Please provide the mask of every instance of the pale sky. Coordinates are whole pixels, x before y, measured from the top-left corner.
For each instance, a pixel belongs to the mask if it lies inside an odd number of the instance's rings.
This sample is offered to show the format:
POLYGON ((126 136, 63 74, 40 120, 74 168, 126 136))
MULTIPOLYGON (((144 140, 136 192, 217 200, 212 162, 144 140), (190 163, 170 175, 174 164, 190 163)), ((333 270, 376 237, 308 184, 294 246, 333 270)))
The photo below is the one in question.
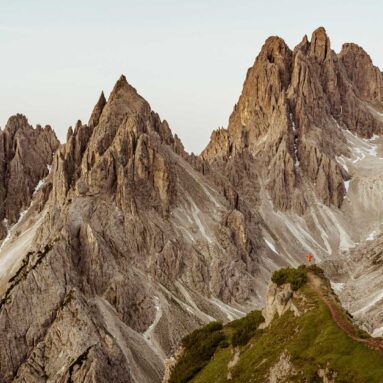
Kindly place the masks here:
POLYGON ((24 113, 32 124, 50 124, 63 142, 68 127, 80 119, 86 123, 102 89, 107 96, 120 75, 125 74, 128 80, 180 137, 188 151, 200 152, 207 144, 212 130, 227 125, 228 118, 240 94, 247 68, 252 65, 265 39, 272 34, 282 36, 291 48, 300 42, 304 34, 309 34, 320 25, 325 27, 331 39, 333 48, 339 52, 342 42, 354 42, 365 48, 377 66, 383 69, 383 51, 381 42, 383 37, 383 1, 341 1, 331 0, 313 1, 289 0, 240 1, 228 0, 136 0, 60 0, 0 0, 0 126, 4 127, 8 118, 15 113, 24 113))

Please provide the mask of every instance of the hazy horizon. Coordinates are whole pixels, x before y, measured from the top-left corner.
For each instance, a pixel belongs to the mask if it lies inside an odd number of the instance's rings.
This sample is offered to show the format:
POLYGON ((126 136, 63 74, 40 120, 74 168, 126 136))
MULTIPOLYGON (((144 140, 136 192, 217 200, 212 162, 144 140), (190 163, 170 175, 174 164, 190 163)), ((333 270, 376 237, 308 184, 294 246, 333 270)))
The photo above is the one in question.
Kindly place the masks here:
POLYGON ((21 113, 27 116, 31 124, 51 125, 63 143, 67 129, 79 119, 86 123, 102 89, 107 97, 122 73, 160 116, 168 121, 173 132, 178 134, 187 150, 199 153, 207 144, 212 131, 222 126, 226 127, 229 116, 240 94, 247 70, 253 63, 267 37, 278 34, 292 48, 319 26, 325 27, 331 40, 332 47, 337 53, 344 42, 354 42, 363 47, 378 67, 383 69, 383 52, 380 41, 383 31, 380 20, 383 7, 378 1, 367 1, 362 4, 356 1, 348 1, 347 5, 333 4, 328 0, 322 2, 318 8, 314 1, 267 1, 243 1, 236 3, 214 0, 189 2, 172 0, 160 1, 83 1, 79 4, 73 0, 62 2, 39 0, 32 2, 26 0, 12 1, 0 0, 2 11, 0 18, 0 46, 2 54, 2 69, 0 73, 0 125, 2 129, 11 115, 21 113))

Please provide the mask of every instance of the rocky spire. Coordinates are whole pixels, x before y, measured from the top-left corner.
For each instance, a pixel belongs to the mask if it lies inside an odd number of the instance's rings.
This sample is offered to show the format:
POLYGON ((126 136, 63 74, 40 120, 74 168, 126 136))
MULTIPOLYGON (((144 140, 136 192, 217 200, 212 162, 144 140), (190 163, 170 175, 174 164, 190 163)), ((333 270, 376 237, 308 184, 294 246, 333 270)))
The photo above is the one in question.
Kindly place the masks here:
POLYGON ((330 51, 330 40, 327 35, 326 31, 324 27, 319 27, 319 28, 315 30, 312 34, 310 45, 310 53, 318 59, 318 60, 323 61, 327 58, 328 54, 330 51))
POLYGON ((248 70, 241 95, 229 119, 229 130, 233 139, 233 148, 238 151, 245 147, 254 145, 257 138, 268 131, 272 125, 281 123, 286 125, 282 118, 278 118, 270 119, 271 115, 286 115, 285 92, 290 80, 290 70, 292 53, 282 38, 276 37, 270 37, 266 41, 257 57, 253 67, 248 70))
POLYGON ((48 173, 47 165, 52 163, 53 154, 58 147, 59 143, 53 130, 48 126, 42 128, 39 126, 35 129, 29 124, 27 118, 23 115, 19 114, 9 118, 4 131, 0 132, 0 159, 1 163, 0 172, 0 239, 3 238, 6 232, 6 227, 15 223, 18 219, 20 212, 28 208, 37 185, 48 173))
POLYGON ((92 127, 97 126, 102 112, 106 104, 106 99, 104 95, 104 92, 101 92, 101 94, 97 103, 94 108, 88 123, 89 126, 92 127))
POLYGON ((158 211, 166 212, 174 197, 173 186, 172 162, 170 156, 164 148, 166 146, 176 153, 185 156, 183 147, 179 140, 174 137, 166 121, 162 121, 158 115, 152 111, 147 101, 139 95, 135 88, 127 82, 126 78, 122 75, 116 83, 106 103, 103 93, 94 109, 88 125, 77 124, 75 130, 71 131, 67 144, 61 149, 57 156, 57 173, 54 177, 54 195, 57 201, 64 201, 70 191, 83 194, 103 193, 117 199, 121 205, 130 209, 138 204, 144 209, 155 206, 158 211), (151 204, 147 203, 148 192, 151 197, 151 204))
POLYGON ((146 100, 140 96, 135 88, 129 84, 125 76, 126 75, 121 75, 114 87, 109 97, 108 102, 109 107, 110 106, 116 103, 116 107, 120 109, 120 112, 129 113, 140 113, 142 107, 143 108, 150 109, 150 107, 146 100))
POLYGON ((364 49, 356 44, 352 43, 347 43, 342 46, 342 49, 338 56, 344 67, 348 77, 351 82, 358 97, 373 104, 382 112, 381 106, 383 103, 383 76, 381 71, 375 66, 374 66, 370 56, 366 53, 364 49))

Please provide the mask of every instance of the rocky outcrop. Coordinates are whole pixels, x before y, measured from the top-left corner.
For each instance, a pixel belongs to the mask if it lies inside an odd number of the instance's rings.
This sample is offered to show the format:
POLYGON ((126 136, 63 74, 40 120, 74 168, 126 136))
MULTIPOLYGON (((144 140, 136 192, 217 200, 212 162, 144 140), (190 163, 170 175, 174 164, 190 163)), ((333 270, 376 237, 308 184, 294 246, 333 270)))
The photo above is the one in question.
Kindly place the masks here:
POLYGON ((270 283, 267 293, 266 299, 266 303, 264 309, 262 310, 262 314, 265 320, 260 327, 264 328, 268 327, 276 315, 281 316, 285 313, 290 310, 297 316, 299 315, 299 310, 293 302, 294 293, 292 289, 290 284, 283 284, 282 286, 278 286, 274 283, 270 283))
POLYGON ((336 379, 337 373, 326 367, 327 368, 319 369, 317 373, 320 378, 322 378, 323 382, 324 383, 335 383, 336 381, 336 379))
POLYGON ((171 376, 173 370, 177 363, 180 359, 184 353, 185 351, 184 347, 181 346, 171 357, 165 360, 164 365, 164 374, 163 378, 162 383, 169 383, 171 376))
POLYGON ((268 378, 267 383, 276 383, 286 381, 291 381, 297 374, 296 368, 294 366, 291 361, 291 356, 285 349, 280 356, 276 364, 270 369, 268 378))
POLYGON ((342 49, 339 55, 339 59, 343 65, 348 78, 352 84, 355 95, 359 98, 374 105, 381 110, 383 99, 383 81, 381 72, 373 63, 369 55, 359 45, 352 43, 347 43, 342 46, 342 49))
POLYGON ((9 119, 4 130, 0 132, 0 160, 1 164, 0 171, 0 239, 4 238, 9 227, 16 223, 19 217, 21 212, 29 207, 33 194, 39 182, 49 174, 49 167, 52 163, 53 155, 59 144, 55 134, 52 129, 48 126, 44 128, 38 125, 35 130, 29 123, 24 115, 16 115, 9 119))

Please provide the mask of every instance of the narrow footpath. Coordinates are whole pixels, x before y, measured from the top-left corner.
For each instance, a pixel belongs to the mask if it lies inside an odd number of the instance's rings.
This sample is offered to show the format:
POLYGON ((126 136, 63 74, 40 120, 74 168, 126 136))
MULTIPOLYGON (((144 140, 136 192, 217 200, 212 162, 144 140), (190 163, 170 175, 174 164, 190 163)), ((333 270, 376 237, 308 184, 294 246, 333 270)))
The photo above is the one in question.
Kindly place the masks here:
POLYGON ((328 308, 334 321, 342 331, 346 333, 349 337, 356 341, 364 344, 371 349, 376 350, 383 352, 383 338, 379 337, 375 338, 362 338, 357 335, 355 328, 350 321, 348 321, 343 312, 339 308, 335 300, 333 295, 329 293, 327 286, 324 285, 323 280, 312 272, 308 272, 307 275, 308 281, 308 285, 316 292, 326 305, 328 308))

